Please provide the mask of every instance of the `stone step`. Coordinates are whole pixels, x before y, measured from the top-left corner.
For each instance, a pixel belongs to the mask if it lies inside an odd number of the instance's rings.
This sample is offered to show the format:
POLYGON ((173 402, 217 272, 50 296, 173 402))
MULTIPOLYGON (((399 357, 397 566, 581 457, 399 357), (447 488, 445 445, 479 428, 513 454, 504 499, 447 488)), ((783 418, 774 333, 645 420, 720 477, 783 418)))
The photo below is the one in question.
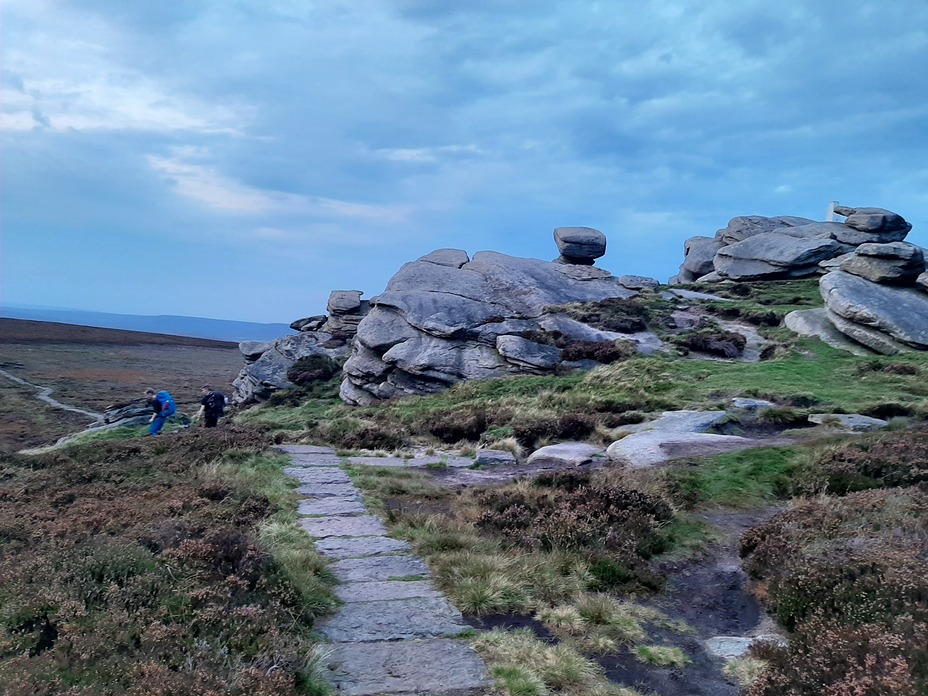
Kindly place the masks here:
POLYGON ((334 448, 309 445, 276 445, 274 449, 294 456, 303 455, 319 457, 326 456, 336 456, 336 452, 334 448))
POLYGON ((339 599, 346 603, 361 602, 371 602, 413 598, 414 597, 441 597, 441 593, 436 589, 430 581, 372 581, 368 582, 352 582, 338 586, 335 591, 339 599))
POLYGON ((341 582, 362 582, 417 577, 426 578, 430 576, 429 570, 423 560, 415 556, 405 555, 383 555, 374 557, 345 559, 334 562, 328 567, 341 582))
POLYGON ((322 555, 335 558, 355 558, 397 554, 402 553, 411 553, 413 549, 409 543, 404 541, 382 536, 373 536, 369 537, 330 537, 316 541, 316 548, 322 555))
POLYGON ((417 597, 408 599, 350 603, 341 607, 336 615, 319 624, 319 634, 336 643, 364 643, 378 641, 400 641, 421 638, 457 636, 469 628, 463 621, 460 612, 442 597, 417 597))
POLYGON ((328 676, 337 693, 346 696, 373 696, 393 694, 428 694, 432 696, 473 696, 490 692, 492 685, 481 659, 474 650, 462 642, 446 639, 430 639, 413 641, 382 643, 342 644, 333 646, 328 660, 329 670, 328 676))
POLYGON ((326 497, 315 499, 303 500, 299 501, 298 514, 302 516, 322 516, 362 515, 368 512, 358 497, 326 497))
POLYGON ((346 472, 339 468, 333 467, 320 467, 315 468, 285 469, 285 473, 298 481, 304 486, 312 486, 322 484, 330 484, 339 483, 346 484, 352 481, 346 472))
POLYGON ((300 526, 312 537, 316 539, 330 537, 385 536, 387 531, 378 517, 370 515, 352 517, 348 516, 311 517, 300 519, 300 526))

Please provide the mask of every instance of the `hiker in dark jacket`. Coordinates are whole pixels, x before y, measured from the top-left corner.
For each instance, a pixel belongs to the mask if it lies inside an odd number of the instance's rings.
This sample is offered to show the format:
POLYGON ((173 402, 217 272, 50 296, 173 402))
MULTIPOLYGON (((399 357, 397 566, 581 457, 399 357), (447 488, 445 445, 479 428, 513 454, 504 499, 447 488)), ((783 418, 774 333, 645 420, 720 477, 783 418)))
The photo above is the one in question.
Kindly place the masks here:
POLYGON ((217 426, 219 417, 224 415, 224 410, 227 401, 225 396, 220 392, 213 390, 209 385, 202 387, 201 394, 200 409, 197 414, 197 418, 203 418, 204 426, 208 428, 217 426))
POLYGON ((157 436, 161 431, 167 419, 176 412, 176 404, 173 398, 168 392, 163 390, 157 393, 152 389, 146 389, 145 395, 154 412, 150 421, 149 435, 157 436))

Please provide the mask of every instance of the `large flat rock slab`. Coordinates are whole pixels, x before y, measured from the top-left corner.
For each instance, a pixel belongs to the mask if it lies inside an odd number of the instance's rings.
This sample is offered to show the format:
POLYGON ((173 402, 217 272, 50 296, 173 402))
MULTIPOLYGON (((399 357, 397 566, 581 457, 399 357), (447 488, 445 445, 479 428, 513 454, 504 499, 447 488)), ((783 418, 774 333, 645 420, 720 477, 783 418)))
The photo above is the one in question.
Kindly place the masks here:
POLYGON ((459 611, 444 599, 424 597, 400 600, 352 603, 344 605, 335 616, 320 624, 319 631, 325 637, 334 642, 343 643, 366 643, 376 641, 396 641, 420 638, 456 636, 468 628, 463 622, 459 611))
POLYGON ((346 644, 333 646, 328 661, 330 671, 327 676, 337 692, 346 696, 374 696, 380 694, 429 694, 433 696, 467 696, 484 693, 492 684, 482 660, 472 648, 462 642, 448 639, 429 639, 397 643, 346 644))
POLYGON ((838 329, 829 319, 825 308, 817 308, 808 310, 798 310, 788 313, 784 318, 785 326, 799 335, 816 337, 828 345, 851 353, 860 356, 872 355, 871 351, 858 342, 852 340, 838 329))
POLYGON ((360 499, 356 497, 326 497, 315 499, 299 501, 298 514, 302 516, 325 516, 364 515, 367 511, 360 499))
POLYGON ((397 555, 383 555, 372 557, 345 559, 334 562, 329 567, 338 579, 344 582, 355 582, 381 580, 389 580, 394 578, 429 577, 429 571, 423 560, 415 556, 397 555))
POLYGON ((708 456, 757 446, 756 442, 747 438, 704 433, 687 433, 656 431, 638 432, 613 443, 607 450, 609 458, 634 468, 650 467, 663 462, 682 457, 708 456))
POLYGON ((375 516, 368 515, 353 517, 343 516, 313 517, 301 518, 300 525, 312 538, 374 536, 386 536, 386 530, 381 520, 375 516))
POLYGON ((345 603, 382 601, 423 597, 437 598, 442 596, 430 581, 388 581, 354 582, 341 585, 335 588, 336 595, 345 603))
POLYGON ((533 452, 529 457, 527 463, 531 465, 558 466, 574 467, 605 460, 606 456, 605 448, 581 442, 566 442, 543 447, 533 452))
POLYGON ((337 559, 368 557, 412 552, 412 547, 408 542, 383 536, 373 536, 369 537, 330 537, 316 541, 316 549, 323 555, 337 559))

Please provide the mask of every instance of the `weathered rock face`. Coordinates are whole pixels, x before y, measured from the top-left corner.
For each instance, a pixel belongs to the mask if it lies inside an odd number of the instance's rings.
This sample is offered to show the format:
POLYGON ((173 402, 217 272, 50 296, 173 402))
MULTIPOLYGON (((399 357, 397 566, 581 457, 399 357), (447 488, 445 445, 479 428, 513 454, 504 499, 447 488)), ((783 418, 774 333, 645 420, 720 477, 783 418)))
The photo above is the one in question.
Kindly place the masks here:
POLYGON ((846 250, 841 244, 827 237, 812 237, 806 238, 771 232, 758 234, 721 248, 714 258, 715 271, 725 278, 738 281, 780 278, 801 277, 817 273, 819 261, 838 255, 846 250))
POLYGON ((917 277, 925 271, 925 262, 922 250, 917 246, 901 242, 867 243, 861 245, 841 263, 840 270, 856 275, 876 283, 907 285, 914 285, 917 277))
POLYGON ((247 342, 240 344, 240 348, 246 360, 246 365, 233 382, 234 391, 231 402, 241 404, 267 400, 274 391, 295 386, 286 378, 289 368, 300 358, 322 353, 335 360, 345 357, 349 351, 347 341, 334 339, 332 334, 318 331, 314 332, 308 331, 278 339, 270 343, 247 342))
MULTIPOLYGON (((901 242, 912 226, 896 213, 878 208, 851 208, 838 206, 835 210, 838 214, 848 216, 845 222, 816 222, 805 218, 786 216, 768 218, 761 216, 741 216, 732 218, 727 227, 718 231, 714 238, 692 237, 685 242, 685 258, 678 274, 671 279, 671 284, 694 282, 742 281, 804 277, 819 274, 840 266, 844 263, 835 259, 865 244, 901 242)), ((882 278, 884 274, 876 268, 893 264, 855 259, 854 268, 869 264, 873 274, 882 278)), ((901 274, 907 281, 912 269, 906 268, 901 274)))
POLYGON ((839 270, 826 274, 820 281, 821 293, 825 301, 829 318, 838 329, 853 339, 879 353, 890 354, 908 349, 928 350, 928 294, 916 287, 901 287, 873 282, 862 277, 839 270))
POLYGON ((774 231, 786 227, 793 227, 815 222, 805 218, 790 216, 784 216, 769 218, 762 216, 738 216, 730 220, 728 226, 717 231, 716 238, 726 245, 742 241, 755 235, 774 231))
POLYGON ((345 363, 341 396, 347 403, 361 405, 399 396, 432 393, 463 380, 489 378, 521 373, 541 374, 553 371, 561 362, 560 349, 534 339, 546 332, 585 337, 581 340, 613 340, 620 338, 645 341, 641 336, 599 331, 550 308, 569 303, 631 297, 637 295, 604 270, 582 265, 569 265, 482 251, 459 265, 466 255, 464 251, 439 250, 403 266, 373 303, 373 307, 360 323, 350 359, 345 363))
POLYGON ((705 237, 692 237, 685 241, 685 259, 680 270, 681 282, 692 282, 698 278, 714 271, 713 261, 717 253, 725 244, 720 239, 705 237))

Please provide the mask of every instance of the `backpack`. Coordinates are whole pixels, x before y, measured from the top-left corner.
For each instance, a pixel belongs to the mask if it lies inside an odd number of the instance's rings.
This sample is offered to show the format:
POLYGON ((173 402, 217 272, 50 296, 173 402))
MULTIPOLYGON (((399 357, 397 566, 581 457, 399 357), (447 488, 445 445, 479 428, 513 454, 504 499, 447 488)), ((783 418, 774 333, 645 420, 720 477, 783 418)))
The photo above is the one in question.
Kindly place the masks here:
POLYGON ((170 417, 176 413, 176 404, 172 396, 166 391, 162 391, 157 393, 155 397, 161 405, 161 415, 165 417, 170 417))
POLYGON ((207 410, 212 414, 218 416, 224 415, 224 410, 226 403, 226 397, 221 393, 217 391, 213 391, 208 395, 207 410))

